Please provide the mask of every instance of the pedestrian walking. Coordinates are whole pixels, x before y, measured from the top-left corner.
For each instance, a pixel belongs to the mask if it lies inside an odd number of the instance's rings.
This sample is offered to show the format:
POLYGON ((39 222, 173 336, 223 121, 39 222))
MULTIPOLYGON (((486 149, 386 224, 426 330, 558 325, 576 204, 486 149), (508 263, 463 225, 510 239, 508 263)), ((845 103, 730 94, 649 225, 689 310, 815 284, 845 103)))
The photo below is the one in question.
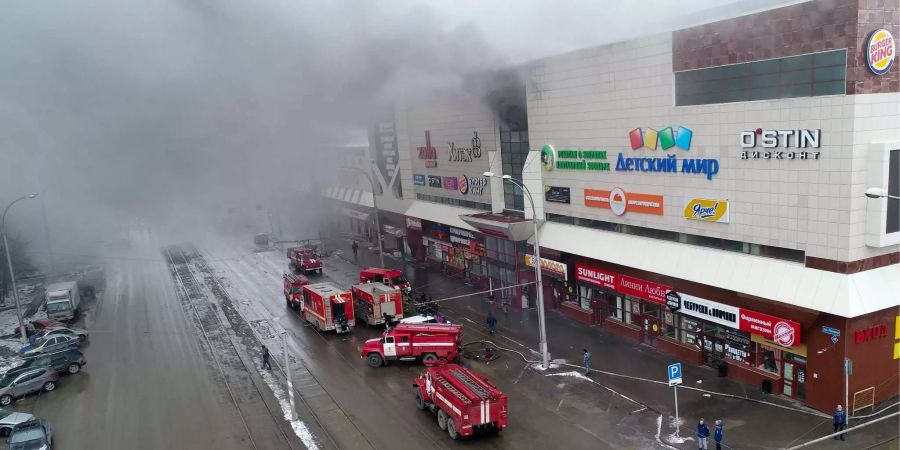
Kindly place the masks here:
POLYGON ((700 418, 697 428, 697 432, 699 448, 701 450, 707 450, 707 440, 710 434, 710 431, 708 427, 704 422, 704 418, 700 418))
POLYGON ((351 248, 354 256, 354 260, 357 260, 358 258, 358 250, 359 246, 357 242, 357 241, 354 240, 352 243, 351 248))
POLYGON ((270 354, 268 349, 266 346, 262 346, 262 368, 265 369, 271 370, 270 359, 270 354))
MULTIPOLYGON (((844 430, 846 426, 846 412, 843 410, 842 405, 838 404, 834 413, 833 416, 834 433, 844 430)), ((845 440, 844 435, 846 433, 842 433, 839 435, 834 437, 835 440, 845 440)))
POLYGON ((716 444, 716 450, 721 450, 721 448, 723 437, 723 427, 722 420, 720 419, 715 422, 714 436, 714 440, 716 444))
POLYGON ((587 349, 583 349, 583 366, 585 370, 585 376, 589 376, 591 372, 591 354, 587 349))
POLYGON ((495 331, 497 320, 492 311, 489 311, 489 312, 486 319, 486 323, 488 327, 489 331, 489 332, 492 336, 495 332, 495 331))

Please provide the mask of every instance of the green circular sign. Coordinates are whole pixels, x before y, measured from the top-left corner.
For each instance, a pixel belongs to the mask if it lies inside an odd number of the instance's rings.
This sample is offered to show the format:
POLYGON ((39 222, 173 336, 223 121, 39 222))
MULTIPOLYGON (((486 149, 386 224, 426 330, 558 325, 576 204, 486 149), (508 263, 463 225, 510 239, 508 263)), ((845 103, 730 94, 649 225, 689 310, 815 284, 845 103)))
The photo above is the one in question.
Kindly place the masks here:
POLYGON ((541 163, 545 171, 553 170, 555 163, 556 155, 556 151, 552 145, 546 144, 548 145, 544 145, 541 151, 541 163))

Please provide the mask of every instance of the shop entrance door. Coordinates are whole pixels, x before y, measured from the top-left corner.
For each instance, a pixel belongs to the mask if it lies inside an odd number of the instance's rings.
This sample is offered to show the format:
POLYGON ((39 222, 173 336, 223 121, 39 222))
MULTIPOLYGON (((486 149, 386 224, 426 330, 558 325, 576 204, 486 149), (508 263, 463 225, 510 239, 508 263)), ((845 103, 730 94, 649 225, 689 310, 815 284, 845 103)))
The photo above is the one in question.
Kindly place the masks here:
POLYGON ((703 356, 703 360, 704 364, 714 368, 717 368, 719 364, 723 359, 725 355, 725 340, 714 336, 704 335, 700 339, 702 340, 703 356))
POLYGON ((787 396, 801 400, 805 399, 806 365, 790 361, 784 361, 783 366, 783 393, 787 396))
POLYGON ((644 315, 646 316, 642 316, 643 322, 642 337, 642 341, 644 344, 653 345, 656 338, 659 334, 660 330, 659 318, 658 320, 656 317, 644 315))

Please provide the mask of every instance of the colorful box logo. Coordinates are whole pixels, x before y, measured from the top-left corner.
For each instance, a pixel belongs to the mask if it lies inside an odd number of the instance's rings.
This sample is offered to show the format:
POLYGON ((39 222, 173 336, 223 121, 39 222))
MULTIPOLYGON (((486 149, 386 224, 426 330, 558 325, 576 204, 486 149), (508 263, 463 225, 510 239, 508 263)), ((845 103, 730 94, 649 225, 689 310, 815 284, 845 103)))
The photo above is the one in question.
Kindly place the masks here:
POLYGON ((659 147, 666 150, 676 146, 686 151, 690 150, 693 131, 683 126, 678 126, 675 132, 671 126, 658 131, 651 128, 635 128, 629 132, 629 138, 632 150, 637 150, 643 148, 647 148, 651 150, 655 150, 659 147))
POLYGON ((454 191, 458 189, 458 185, 457 180, 455 177, 447 176, 448 177, 443 177, 443 188, 446 189, 450 190, 454 190, 454 191))
POLYGON ((687 219, 705 221, 724 223, 729 223, 730 219, 729 210, 729 202, 726 200, 700 199, 696 198, 694 199, 686 199, 683 213, 683 217, 687 219))
POLYGON ((413 178, 414 185, 423 186, 427 185, 426 184, 426 176, 423 174, 415 174, 414 173, 413 178))
POLYGON ((871 34, 868 40, 866 53, 868 66, 873 73, 877 75, 883 75, 891 69, 896 53, 896 48, 894 38, 888 30, 884 29, 878 29, 871 34))

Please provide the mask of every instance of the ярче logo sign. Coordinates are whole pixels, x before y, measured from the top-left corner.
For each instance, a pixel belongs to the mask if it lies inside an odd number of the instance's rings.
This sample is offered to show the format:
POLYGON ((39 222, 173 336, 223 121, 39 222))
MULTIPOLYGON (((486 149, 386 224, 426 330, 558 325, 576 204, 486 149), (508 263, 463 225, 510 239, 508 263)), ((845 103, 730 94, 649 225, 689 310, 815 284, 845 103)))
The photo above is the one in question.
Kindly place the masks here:
POLYGON ((729 204, 728 200, 722 200, 700 199, 686 199, 683 213, 683 217, 687 219, 714 222, 729 223, 730 219, 729 204))
POLYGON ((678 126, 676 131, 670 126, 658 131, 651 128, 635 128, 629 132, 630 147, 634 150, 645 148, 652 150, 656 150, 658 145, 664 150, 668 150, 675 145, 685 151, 690 151, 692 136, 692 130, 683 126, 678 126))

